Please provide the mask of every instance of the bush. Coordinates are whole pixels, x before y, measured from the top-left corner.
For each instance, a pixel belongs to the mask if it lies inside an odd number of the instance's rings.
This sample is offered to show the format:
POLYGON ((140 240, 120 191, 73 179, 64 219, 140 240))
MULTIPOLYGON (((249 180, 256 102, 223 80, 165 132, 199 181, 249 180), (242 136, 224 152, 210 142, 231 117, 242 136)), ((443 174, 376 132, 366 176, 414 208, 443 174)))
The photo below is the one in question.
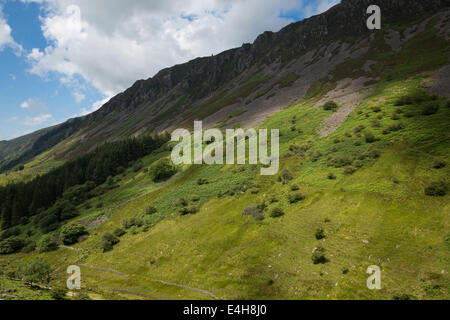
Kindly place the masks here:
POLYGON ((38 241, 37 245, 37 249, 39 253, 41 253, 53 251, 58 249, 58 245, 56 241, 52 238, 54 237, 50 235, 45 235, 38 241))
POLYGON ((331 180, 335 180, 336 178, 336 177, 333 173, 329 173, 327 176, 328 179, 331 180))
POLYGON ((187 206, 188 202, 183 198, 179 198, 178 200, 174 202, 174 205, 177 206, 187 206))
POLYGON ((250 216, 254 218, 255 220, 260 221, 264 219, 264 216, 260 209, 256 206, 252 206, 244 208, 241 214, 244 216, 250 216))
POLYGON ((114 245, 118 244, 120 241, 118 237, 109 232, 104 233, 101 240, 101 247, 103 250, 104 253, 113 249, 114 245))
POLYGON ((288 199, 291 204, 293 204, 303 200, 306 198, 304 195, 298 192, 296 193, 292 193, 288 195, 288 199))
POLYGON ((60 233, 60 238, 62 242, 66 245, 70 245, 75 244, 80 236, 87 234, 87 232, 84 226, 79 224, 74 223, 70 223, 63 226, 60 233))
POLYGON ((378 140, 376 138, 370 131, 364 133, 365 141, 368 143, 372 143, 378 140))
POLYGON ((196 202, 200 201, 200 196, 196 195, 192 195, 191 197, 191 201, 196 202))
POLYGON ((285 214, 281 208, 277 207, 271 210, 270 216, 273 218, 277 218, 283 216, 285 214))
POLYGON ((374 106, 376 107, 372 107, 372 111, 376 113, 378 113, 382 111, 382 109, 378 106, 374 106))
POLYGON ((400 123, 393 124, 387 128, 387 131, 390 132, 394 132, 404 129, 404 127, 403 123, 399 122, 400 123))
POLYGON ((333 101, 329 101, 327 102, 323 105, 323 109, 327 111, 335 111, 338 107, 338 105, 333 101))
POLYGON ((317 162, 320 158, 323 155, 318 151, 314 152, 313 151, 310 155, 310 158, 312 162, 317 162))
POLYGON ((444 196, 446 195, 448 191, 448 187, 446 182, 442 181, 438 181, 440 182, 433 182, 428 185, 425 189, 425 195, 430 196, 438 197, 439 196, 444 196))
POLYGON ((156 207, 155 207, 152 205, 151 205, 147 207, 145 213, 147 215, 152 215, 156 213, 157 211, 156 207))
POLYGON ((193 205, 189 205, 189 206, 181 208, 179 211, 181 215, 183 215, 194 214, 198 212, 198 208, 197 207, 193 205))
POLYGON ((358 133, 365 129, 366 128, 362 125, 355 127, 353 130, 354 133, 358 133))
POLYGON ((395 107, 396 106, 400 106, 409 105, 413 104, 413 99, 409 96, 403 96, 399 98, 394 102, 395 107))
POLYGON ((278 178, 278 180, 280 183, 281 181, 283 185, 287 184, 289 181, 293 180, 293 177, 291 173, 287 168, 283 169, 278 178))
POLYGON ((447 164, 446 161, 442 160, 436 160, 433 166, 434 169, 441 169, 445 167, 446 167, 447 164))
POLYGON ((149 170, 151 179, 155 182, 159 182, 167 180, 176 174, 177 170, 170 160, 164 158, 158 161, 151 166, 149 170))
POLYGON ((25 283, 33 285, 33 283, 48 284, 50 280, 52 270, 48 262, 44 258, 38 257, 30 262, 19 265, 16 272, 17 276, 21 278, 25 283))
POLYGON ((321 228, 320 228, 316 230, 315 236, 317 240, 321 240, 325 238, 325 234, 323 229, 321 228))
POLYGON ((353 161, 347 158, 343 157, 340 157, 336 158, 332 158, 328 160, 328 166, 332 166, 336 168, 340 168, 346 166, 351 165, 353 161))
POLYGON ((122 229, 122 228, 119 228, 115 229, 113 233, 114 235, 115 236, 119 238, 126 234, 125 230, 122 229))
POLYGON ((439 110, 439 105, 435 104, 429 104, 431 105, 427 105, 422 111, 422 115, 428 116, 431 115, 436 114, 439 110))
POLYGON ((3 255, 15 253, 22 249, 25 245, 23 240, 16 238, 8 238, 0 243, 0 254, 3 255))
POLYGON ((312 254, 312 260, 314 264, 324 264, 328 261, 326 257, 325 256, 325 249, 322 247, 317 247, 319 248, 315 248, 312 254))
POLYGON ((298 185, 295 184, 291 186, 291 191, 298 191, 300 189, 298 185))
POLYGON ((350 167, 346 167, 344 171, 344 174, 349 175, 351 175, 356 172, 356 169, 354 167, 348 166, 350 167))
POLYGON ((197 184, 201 186, 202 185, 204 185, 209 184, 208 180, 203 178, 199 178, 197 181, 197 184))

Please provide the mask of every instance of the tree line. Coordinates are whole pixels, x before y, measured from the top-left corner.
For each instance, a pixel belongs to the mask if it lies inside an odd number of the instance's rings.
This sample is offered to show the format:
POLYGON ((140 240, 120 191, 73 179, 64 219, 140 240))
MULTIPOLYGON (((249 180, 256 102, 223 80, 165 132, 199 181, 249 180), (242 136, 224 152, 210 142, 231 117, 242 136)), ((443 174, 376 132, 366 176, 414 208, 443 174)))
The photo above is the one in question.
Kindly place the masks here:
POLYGON ((107 178, 121 173, 133 162, 153 152, 169 141, 170 136, 166 134, 158 136, 145 135, 137 138, 129 138, 125 140, 114 142, 107 142, 99 147, 93 152, 67 162, 60 167, 53 170, 26 183, 14 183, 0 188, 0 197, 1 229, 7 229, 22 224, 27 224, 29 218, 36 215, 45 213, 50 208, 69 219, 78 196, 106 182, 107 178), (63 196, 66 201, 66 205, 59 205, 63 196))

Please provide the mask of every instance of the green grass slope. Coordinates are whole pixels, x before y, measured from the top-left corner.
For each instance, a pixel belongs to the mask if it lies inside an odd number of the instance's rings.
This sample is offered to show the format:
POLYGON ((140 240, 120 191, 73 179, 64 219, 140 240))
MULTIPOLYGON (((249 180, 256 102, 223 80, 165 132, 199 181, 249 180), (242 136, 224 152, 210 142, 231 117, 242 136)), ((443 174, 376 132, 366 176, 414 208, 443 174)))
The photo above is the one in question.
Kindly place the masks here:
MULTIPOLYGON (((78 244, 47 253, 20 253, 0 257, 0 270, 5 277, 20 264, 39 256, 45 257, 55 270, 52 286, 65 286, 67 266, 76 264, 82 268, 82 288, 94 299, 446 299, 450 297, 450 195, 428 196, 424 192, 433 182, 448 186, 450 139, 450 103, 444 98, 429 95, 423 90, 433 73, 449 61, 436 50, 448 51, 448 42, 436 37, 433 21, 417 38, 433 44, 433 49, 413 55, 420 47, 414 38, 394 58, 382 52, 369 56, 376 64, 380 80, 372 91, 329 136, 320 137, 323 122, 334 113, 317 105, 324 92, 321 85, 313 84, 308 97, 269 117, 261 127, 280 129, 281 174, 290 172, 284 185, 277 176, 259 176, 259 166, 184 166, 169 181, 154 183, 147 172, 154 162, 170 155, 168 147, 142 159, 142 167, 135 170, 131 167, 113 179, 115 187, 99 186, 97 196, 79 206, 81 215, 72 221, 86 226, 90 236, 78 244), (105 252, 100 247, 102 236, 124 226, 131 219, 142 220, 130 227, 111 251, 105 252), (371 264, 381 267, 381 290, 369 290, 366 285, 367 269, 371 264), (241 215, 245 208, 259 206, 264 218, 241 215), (323 247, 325 263, 314 264, 312 257, 323 247), (182 207, 198 209, 196 213, 181 215, 182 207), (285 214, 276 218, 270 214, 277 207, 285 214), (145 214, 150 204, 156 208, 156 214, 145 214)), ((354 61, 353 67, 338 66, 333 74, 335 82, 344 78, 343 70, 360 69, 364 61, 354 61)), ((19 228, 33 240, 37 240, 43 235, 30 224, 19 228)))

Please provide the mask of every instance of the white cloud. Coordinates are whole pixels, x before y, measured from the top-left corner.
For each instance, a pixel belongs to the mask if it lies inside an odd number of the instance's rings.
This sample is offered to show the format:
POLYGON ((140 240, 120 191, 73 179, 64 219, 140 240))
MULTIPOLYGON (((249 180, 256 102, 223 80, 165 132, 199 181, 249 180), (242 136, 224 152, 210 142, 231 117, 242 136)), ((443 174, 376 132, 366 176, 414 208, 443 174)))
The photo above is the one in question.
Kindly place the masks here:
POLYGON ((31 98, 21 103, 20 107, 23 109, 26 109, 35 114, 44 113, 48 112, 48 108, 45 103, 36 98, 31 98))
MULTIPOLYGON (((43 76, 49 72, 57 72, 70 79, 76 76, 81 76, 106 96, 111 96, 127 88, 138 79, 146 79, 163 68, 187 61, 199 56, 208 56, 239 45, 245 42, 252 42, 259 33, 268 30, 277 31, 292 20, 280 17, 280 12, 297 11, 304 8, 303 0, 212 0, 208 1, 200 0, 145 1, 141 0, 46 0, 34 2, 44 2, 46 7, 45 16, 41 18, 43 36, 51 43, 43 52, 35 48, 28 56, 31 66, 30 72, 43 76)), ((310 14, 324 9, 338 0, 321 0, 318 5, 307 9, 310 14)), ((33 0, 21 0, 28 2, 33 0)))
POLYGON ((80 103, 85 100, 85 95, 82 93, 76 91, 71 94, 74 96, 76 102, 79 103, 80 103))
POLYGON ((3 16, 1 3, 0 6, 0 51, 1 51, 6 47, 11 47, 14 51, 16 55, 20 55, 22 51, 23 50, 21 46, 15 42, 11 35, 11 28, 7 23, 3 16))
POLYGON ((37 126, 42 124, 53 118, 54 117, 50 114, 43 114, 33 117, 26 117, 26 118, 22 123, 22 125, 27 126, 37 126))

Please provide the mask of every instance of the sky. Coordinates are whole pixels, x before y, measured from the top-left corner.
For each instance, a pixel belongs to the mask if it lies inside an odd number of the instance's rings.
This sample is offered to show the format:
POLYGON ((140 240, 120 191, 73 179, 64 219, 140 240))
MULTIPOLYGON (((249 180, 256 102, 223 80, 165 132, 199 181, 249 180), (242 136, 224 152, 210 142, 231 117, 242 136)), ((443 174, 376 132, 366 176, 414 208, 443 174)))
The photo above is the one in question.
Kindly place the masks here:
POLYGON ((154 76, 159 70, 203 56, 209 56, 254 40, 258 35, 267 30, 277 31, 286 25, 323 12, 339 2, 338 0, 130 0, 0 0, 0 140, 8 140, 95 111, 112 97, 128 88, 136 81, 154 76))

